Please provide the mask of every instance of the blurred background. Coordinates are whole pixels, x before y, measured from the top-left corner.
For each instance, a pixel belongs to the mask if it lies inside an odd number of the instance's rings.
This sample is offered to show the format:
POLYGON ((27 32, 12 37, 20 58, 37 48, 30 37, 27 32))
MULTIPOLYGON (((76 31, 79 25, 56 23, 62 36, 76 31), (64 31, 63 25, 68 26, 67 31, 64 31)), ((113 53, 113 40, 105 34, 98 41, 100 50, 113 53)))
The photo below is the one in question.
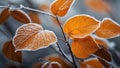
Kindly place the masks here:
MULTIPOLYGON (((120 24, 120 0, 101 0, 100 2, 96 0, 92 0, 97 2, 95 2, 97 4, 93 5, 92 3, 92 5, 86 0, 75 0, 75 1, 68 13, 63 17, 61 17, 59 18, 62 24, 69 18, 75 15, 82 14, 87 14, 92 16, 101 21, 105 18, 107 17, 112 19, 118 23, 120 24)), ((49 47, 44 49, 38 50, 34 52, 30 51, 24 51, 23 54, 23 62, 21 67, 20 66, 18 63, 14 62, 13 62, 9 60, 3 55, 2 51, 3 45, 6 41, 11 40, 9 39, 8 39, 4 33, 0 32, 0 68, 3 68, 10 64, 15 64, 18 68, 24 67, 25 68, 31 68, 34 63, 39 62, 39 60, 38 59, 51 54, 55 54, 56 52, 52 47, 52 46, 49 47)), ((40 10, 50 13, 51 13, 49 9, 50 4, 55 0, 0 0, 0 6, 7 6, 9 4, 11 9, 18 8, 19 8, 20 4, 24 5, 24 6, 40 10)), ((38 14, 40 23, 44 28, 45 29, 50 30, 55 32, 58 37, 63 37, 61 31, 55 21, 49 16, 40 13, 38 14)), ((119 37, 112 39, 108 39, 109 41, 110 50, 113 58, 113 62, 112 62, 116 68, 119 68, 120 64, 120 37, 119 37)), ((16 30, 22 23, 16 20, 11 17, 9 17, 9 19, 2 24, 0 25, 0 29, 4 31, 6 33, 12 37, 14 36, 16 30)), ((64 46, 61 46, 64 50, 67 54, 68 52, 64 49, 66 49, 66 45, 65 47, 63 43, 61 44, 64 46)), ((24 9, 22 10, 29 14, 32 11, 24 10, 24 9)), ((1 11, 5 8, 0 8, 0 13, 1 11)))

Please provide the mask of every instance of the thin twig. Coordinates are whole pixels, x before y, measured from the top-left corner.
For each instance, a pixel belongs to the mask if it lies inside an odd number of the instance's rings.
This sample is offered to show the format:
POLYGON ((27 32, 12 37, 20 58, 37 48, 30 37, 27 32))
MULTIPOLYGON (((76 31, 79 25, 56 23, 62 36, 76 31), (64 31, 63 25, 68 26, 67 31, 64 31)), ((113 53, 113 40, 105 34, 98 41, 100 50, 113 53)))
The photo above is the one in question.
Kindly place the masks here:
POLYGON ((0 32, 2 32, 8 39, 12 39, 12 37, 10 36, 5 32, 1 29, 0 28, 0 32))
POLYGON ((0 6, 0 8, 7 8, 9 6, 0 6))
POLYGON ((55 17, 55 16, 49 13, 42 11, 31 8, 23 6, 24 5, 20 5, 21 10, 22 9, 25 9, 36 12, 43 14, 50 16, 55 17))
POLYGON ((75 67, 76 68, 77 68, 77 64, 76 63, 75 58, 71 50, 71 48, 69 42, 68 42, 64 32, 61 24, 57 16, 56 15, 56 20, 57 20, 61 30, 65 41, 66 41, 68 48, 70 52, 71 58, 72 56, 73 63, 75 67))
POLYGON ((57 47, 58 45, 59 50, 64 58, 70 62, 72 64, 73 64, 70 60, 69 58, 68 60, 68 58, 65 54, 61 47, 60 48, 60 44, 57 42, 56 41, 57 47))

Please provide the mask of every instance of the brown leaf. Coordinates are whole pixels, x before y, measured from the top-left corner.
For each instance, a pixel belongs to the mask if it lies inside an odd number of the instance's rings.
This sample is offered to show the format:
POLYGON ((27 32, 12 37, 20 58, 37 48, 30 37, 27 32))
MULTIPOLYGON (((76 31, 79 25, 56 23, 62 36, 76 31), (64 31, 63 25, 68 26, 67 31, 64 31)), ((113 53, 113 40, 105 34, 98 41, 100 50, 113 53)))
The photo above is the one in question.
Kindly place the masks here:
POLYGON ((31 12, 31 13, 28 14, 30 17, 33 23, 41 24, 41 21, 39 15, 36 13, 31 12))
POLYGON ((56 55, 51 55, 43 58, 46 59, 50 61, 50 62, 54 62, 55 61, 59 63, 60 63, 62 68, 71 68, 71 65, 67 62, 68 61, 63 58, 63 57, 56 55))
POLYGON ((0 24, 4 23, 9 17, 10 15, 9 8, 6 8, 1 12, 0 17, 0 24))
POLYGON ((26 23, 30 23, 30 21, 31 23, 30 18, 24 11, 20 10, 14 10, 10 11, 12 17, 18 21, 26 24, 26 23))
POLYGON ((50 10, 51 8, 51 10, 54 15, 63 16, 67 13, 74 0, 55 0, 51 5, 50 10))
POLYGON ((5 43, 2 50, 3 54, 9 59, 17 62, 22 63, 22 52, 18 51, 19 52, 15 52, 15 48, 12 43, 12 41, 9 41, 5 43))
POLYGON ((110 64, 107 63, 107 62, 100 58, 97 59, 103 64, 105 68, 110 68, 110 64))
POLYGON ((83 38, 89 35, 98 29, 100 25, 100 23, 95 19, 90 16, 86 15, 79 15, 75 16, 71 18, 68 20, 67 21, 64 25, 64 29, 63 27, 65 33, 67 33, 70 37, 75 38, 83 38))
POLYGON ((110 62, 112 61, 111 55, 110 54, 106 48, 102 47, 100 48, 102 49, 97 49, 99 50, 95 52, 97 53, 93 53, 96 55, 110 62))
POLYGON ((71 46, 73 54, 77 57, 80 58, 86 58, 90 56, 91 54, 95 53, 98 49, 98 47, 94 39, 90 36, 83 38, 74 39, 72 43, 72 48, 71 46))
POLYGON ((41 68, 61 68, 61 65, 57 62, 45 62, 42 66, 41 68))
POLYGON ((100 28, 96 31, 96 35, 103 38, 112 38, 120 36, 120 25, 115 22, 112 20, 108 18, 105 18, 102 22, 100 28))
POLYGON ((16 33, 13 39, 13 43, 16 49, 16 51, 24 51, 22 50, 34 51, 40 49, 45 48, 56 42, 57 40, 55 33, 51 31, 47 30, 43 30, 42 26, 34 23, 28 23, 30 24, 25 24, 21 26, 17 29, 16 33))
POLYGON ((38 63, 33 64, 32 67, 33 68, 41 68, 43 64, 43 63, 38 62, 38 63))

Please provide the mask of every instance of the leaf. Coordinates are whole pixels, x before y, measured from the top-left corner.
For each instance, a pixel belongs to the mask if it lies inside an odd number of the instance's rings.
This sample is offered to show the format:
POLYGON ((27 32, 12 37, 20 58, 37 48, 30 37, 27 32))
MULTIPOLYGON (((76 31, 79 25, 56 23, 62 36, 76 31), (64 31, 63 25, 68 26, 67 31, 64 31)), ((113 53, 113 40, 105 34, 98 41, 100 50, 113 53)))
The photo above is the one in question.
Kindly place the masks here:
POLYGON ((71 68, 71 66, 67 61, 67 60, 62 57, 58 55, 51 55, 43 58, 46 59, 50 61, 50 62, 54 62, 55 61, 59 63, 60 63, 62 68, 71 68))
POLYGON ((99 50, 94 53, 94 54, 110 62, 112 61, 112 59, 111 55, 106 48, 102 47, 100 48, 102 49, 97 49, 99 50))
POLYGON ((11 60, 14 61, 21 63, 22 63, 22 52, 18 51, 19 52, 15 52, 15 49, 12 43, 12 41, 9 41, 5 43, 3 47, 2 51, 5 56, 6 57, 11 60))
POLYGON ((20 10, 13 10, 11 11, 10 12, 12 17, 18 21, 24 23, 24 24, 32 22, 30 20, 30 18, 24 11, 20 10))
POLYGON ((47 62, 43 64, 41 68, 61 68, 61 65, 57 62, 47 62))
POLYGON ((38 14, 36 13, 31 12, 31 13, 28 14, 31 19, 33 23, 41 24, 41 21, 38 14))
POLYGON ((50 9, 53 14, 55 15, 62 16, 66 15, 66 14, 71 6, 74 0, 55 0, 51 5, 50 9))
POLYGON ((13 43, 16 49, 16 51, 24 51, 22 50, 34 51, 40 49, 45 48, 54 43, 57 41, 56 34, 55 36, 54 32, 47 30, 43 30, 42 26, 34 23, 28 23, 30 24, 25 24, 21 26, 17 29, 16 33, 13 39, 13 43))
POLYGON ((109 48, 108 44, 103 40, 101 39, 96 38, 95 40, 97 43, 97 44, 106 48, 109 48))
POLYGON ((106 18, 102 21, 100 28, 96 31, 96 35, 102 38, 113 38, 119 36, 120 36, 120 25, 110 19, 106 18))
POLYGON ((63 28, 65 33, 67 33, 70 37, 75 38, 83 38, 89 35, 98 29, 100 24, 99 23, 98 21, 90 16, 84 15, 79 15, 75 16, 71 18, 64 24, 64 28, 63 28))
POLYGON ((88 66, 86 67, 82 67, 85 68, 89 67, 92 68, 103 68, 103 66, 99 60, 97 59, 91 59, 87 60, 81 63, 88 66))
POLYGON ((98 49, 98 47, 94 39, 90 36, 83 38, 74 39, 72 43, 72 47, 71 48, 74 55, 79 58, 86 58, 90 56, 91 54, 95 53, 98 49))
POLYGON ((49 9, 49 5, 45 3, 41 4, 40 3, 39 9, 43 11, 46 11, 46 13, 49 9))
POLYGON ((100 58, 97 59, 103 64, 105 68, 110 68, 110 64, 107 63, 107 62, 100 58))
POLYGON ((9 8, 6 8, 1 12, 0 17, 0 24, 1 24, 6 21, 9 17, 10 15, 9 8))
POLYGON ((32 66, 32 68, 41 68, 43 64, 44 63, 38 62, 36 64, 35 62, 32 66))
POLYGON ((85 5, 90 9, 96 12, 100 13, 103 12, 101 13, 107 12, 111 12, 112 10, 111 11, 111 6, 106 2, 104 1, 106 0, 84 0, 85 5))

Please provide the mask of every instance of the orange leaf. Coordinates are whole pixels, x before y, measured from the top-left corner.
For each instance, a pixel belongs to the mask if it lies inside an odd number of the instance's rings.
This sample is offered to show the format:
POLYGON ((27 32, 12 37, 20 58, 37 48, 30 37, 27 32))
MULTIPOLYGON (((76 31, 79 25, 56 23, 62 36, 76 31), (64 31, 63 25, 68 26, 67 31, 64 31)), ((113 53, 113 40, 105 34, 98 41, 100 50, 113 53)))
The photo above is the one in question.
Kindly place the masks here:
POLYGON ((75 39, 74 39, 72 43, 72 48, 71 46, 72 50, 72 51, 75 56, 79 58, 86 58, 90 56, 91 54, 95 53, 98 49, 98 47, 95 41, 92 37, 89 36, 87 37, 79 39, 81 38, 75 39))
POLYGON ((110 64, 107 63, 107 62, 100 58, 97 59, 103 64, 105 68, 110 68, 110 64))
POLYGON ((51 8, 52 13, 55 15, 62 16, 66 15, 66 14, 68 11, 70 7, 74 0, 55 0, 51 5, 50 10, 51 8))
POLYGON ((9 59, 17 62, 22 63, 22 52, 18 51, 20 52, 15 52, 15 49, 12 43, 12 41, 9 41, 5 43, 2 50, 3 54, 9 59))
MULTIPOLYGON (((94 68, 103 68, 104 67, 98 59, 91 59, 87 60, 81 63, 87 65, 87 67, 94 68)), ((83 68, 84 68, 84 67, 83 66, 83 68)))
POLYGON ((110 19, 106 18, 102 21, 100 28, 96 31, 96 35, 103 38, 113 38, 119 36, 120 36, 120 25, 110 19))
POLYGON ((98 39, 96 38, 95 40, 97 43, 98 44, 101 46, 106 47, 104 48, 109 48, 108 44, 103 40, 102 39, 98 39))
POLYGON ((31 13, 28 14, 30 17, 33 23, 35 23, 40 24, 41 22, 41 21, 38 14, 36 13, 31 12, 31 13))
POLYGON ((6 8, 1 12, 0 17, 0 24, 1 24, 6 21, 9 17, 10 15, 9 8, 6 8))
POLYGON ((31 23, 30 18, 24 11, 20 10, 13 10, 11 11, 10 12, 12 17, 18 21, 19 21, 26 24, 26 23, 30 23, 30 21, 31 23))
POLYGON ((56 55, 51 55, 53 56, 48 56, 44 58, 47 59, 51 62, 55 61, 59 63, 60 63, 62 68, 71 68, 71 66, 63 57, 56 55))
POLYGON ((13 39, 13 43, 16 49, 16 51, 20 51, 25 50, 33 51, 43 48, 45 48, 54 43, 57 41, 56 34, 55 36, 54 32, 47 30, 43 30, 42 26, 34 23, 28 23, 30 24, 25 24, 21 26, 17 29, 16 33, 13 39))
POLYGON ((48 11, 49 9, 49 5, 44 3, 45 4, 40 4, 39 9, 43 11, 48 11))
POLYGON ((106 0, 84 0, 86 6, 90 9, 100 13, 103 12, 111 12, 111 6, 106 2, 104 1, 106 0))
POLYGON ((111 60, 112 62, 112 57, 111 56, 107 49, 103 47, 100 48, 102 49, 97 49, 99 50, 94 53, 94 54, 110 62, 111 60))
POLYGON ((64 28, 63 28, 65 33, 69 34, 70 37, 75 38, 83 38, 89 35, 98 29, 100 24, 99 23, 98 21, 90 16, 84 15, 79 15, 75 16, 71 18, 64 24, 64 28))

